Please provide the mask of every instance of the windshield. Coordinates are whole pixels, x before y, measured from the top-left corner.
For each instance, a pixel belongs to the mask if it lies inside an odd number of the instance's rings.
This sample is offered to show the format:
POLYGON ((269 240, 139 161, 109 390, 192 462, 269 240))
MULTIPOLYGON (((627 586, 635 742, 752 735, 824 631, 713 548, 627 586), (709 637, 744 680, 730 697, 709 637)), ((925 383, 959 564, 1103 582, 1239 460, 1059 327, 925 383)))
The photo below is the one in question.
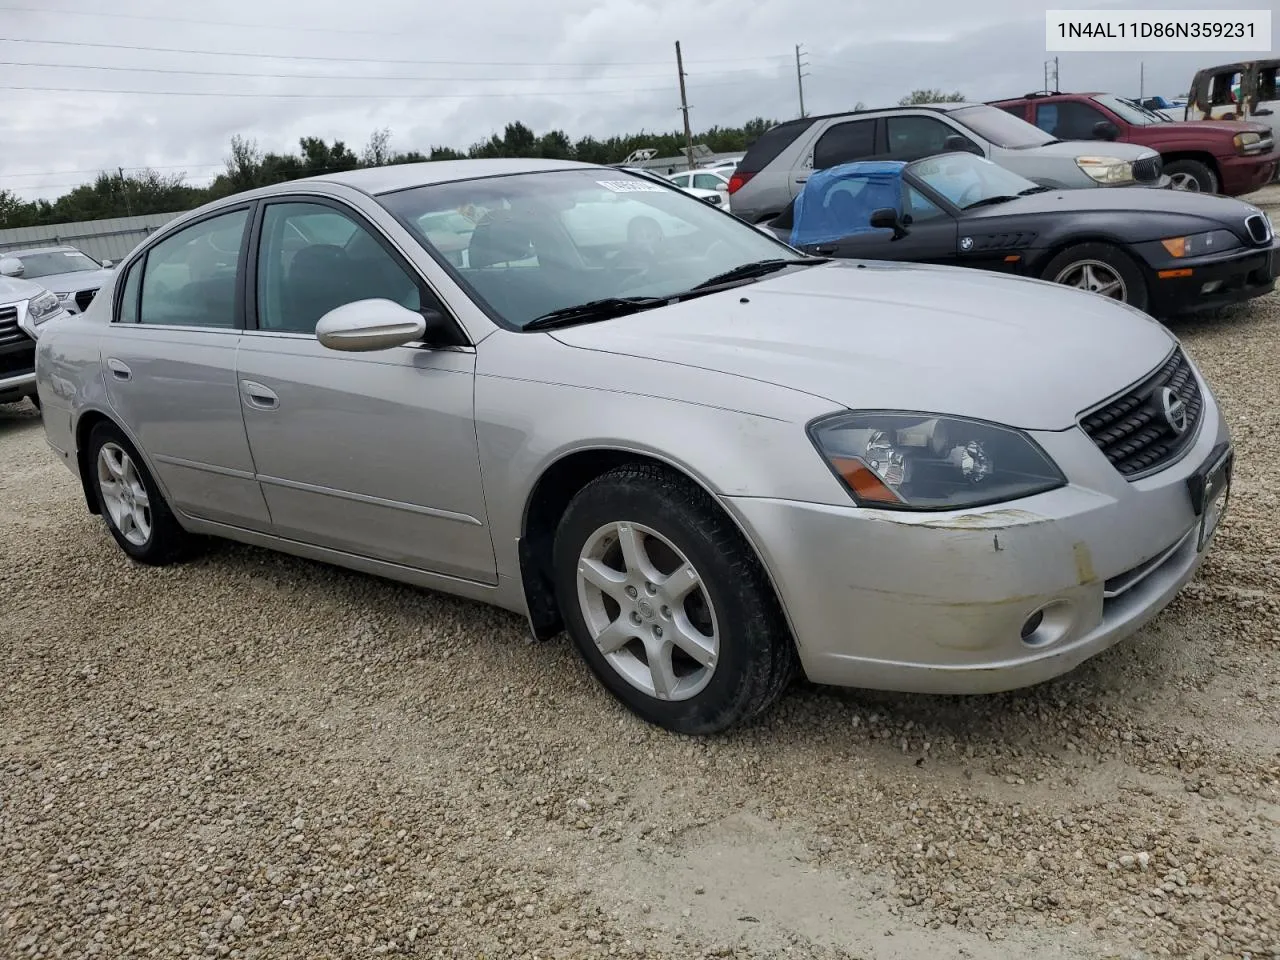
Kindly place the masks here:
POLYGON ((58 251, 31 253, 14 252, 6 255, 20 260, 23 265, 23 278, 28 280, 67 273, 97 270, 102 269, 101 265, 78 250, 58 251))
POLYGON ((1091 98, 1119 116, 1128 124, 1140 126, 1151 125, 1168 121, 1156 113, 1129 100, 1110 95, 1102 94, 1091 98))
POLYGON ((672 296, 737 267, 766 259, 804 261, 803 256, 754 228, 673 187, 615 169, 583 169, 518 174, 429 185, 381 196, 377 199, 446 264, 473 296, 509 327, 518 329, 536 318, 564 308, 607 298, 672 296))
POLYGON ((971 154, 956 153, 917 161, 908 165, 906 171, 958 207, 963 209, 1001 197, 1014 197, 1036 189, 1035 183, 992 162, 971 154))
POLYGON ((950 117, 972 130, 993 144, 1008 149, 1025 149, 1055 142, 1055 138, 1035 126, 1000 109, 986 105, 977 105, 958 109, 949 113, 950 117))

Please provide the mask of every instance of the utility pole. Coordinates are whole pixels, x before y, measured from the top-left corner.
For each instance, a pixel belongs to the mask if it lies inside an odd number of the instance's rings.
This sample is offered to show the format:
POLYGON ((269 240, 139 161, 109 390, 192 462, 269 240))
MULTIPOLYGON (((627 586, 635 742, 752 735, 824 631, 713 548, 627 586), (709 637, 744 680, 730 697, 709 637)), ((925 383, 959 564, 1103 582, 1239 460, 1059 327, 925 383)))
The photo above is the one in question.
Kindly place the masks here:
POLYGON ((1044 88, 1046 92, 1055 92, 1059 91, 1058 57, 1055 56, 1052 61, 1053 67, 1053 87, 1049 86, 1049 67, 1050 61, 1044 61, 1044 88))
POLYGON ((132 216, 131 205, 129 198, 128 188, 124 176, 122 167, 118 167, 119 182, 126 208, 126 212, 127 216, 132 216))
POLYGON ((1139 100, 1140 104, 1145 98, 1144 77, 1144 62, 1140 61, 1140 91, 1139 100))
POLYGON ((689 171, 694 169, 692 136, 689 118, 689 110, 686 91, 685 80, 680 42, 676 40, 675 47, 679 79, 679 83, 686 147, 686 154, 689 171))
POLYGON ((806 74, 802 72, 802 67, 808 65, 802 63, 801 59, 802 53, 802 45, 797 44, 795 48, 796 68, 799 99, 800 118, 805 118, 806 114, 804 103, 803 78, 806 74))

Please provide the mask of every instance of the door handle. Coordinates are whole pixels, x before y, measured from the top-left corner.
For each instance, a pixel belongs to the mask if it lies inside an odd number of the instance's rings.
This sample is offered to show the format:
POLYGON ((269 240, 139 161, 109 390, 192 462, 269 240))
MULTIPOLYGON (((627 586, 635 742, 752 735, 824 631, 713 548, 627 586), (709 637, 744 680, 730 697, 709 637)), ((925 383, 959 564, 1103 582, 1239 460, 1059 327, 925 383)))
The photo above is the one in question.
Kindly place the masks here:
POLYGON ((805 183, 809 177, 805 176, 802 176, 800 177, 796 177, 795 180, 796 183, 805 183))
POLYGON ((279 405, 279 399, 276 393, 260 383, 248 380, 240 380, 242 395, 250 405, 260 409, 276 409, 279 405))
POLYGON ((129 367, 121 361, 115 358, 108 358, 106 362, 107 366, 111 371, 114 378, 123 381, 127 381, 131 379, 132 373, 129 367))

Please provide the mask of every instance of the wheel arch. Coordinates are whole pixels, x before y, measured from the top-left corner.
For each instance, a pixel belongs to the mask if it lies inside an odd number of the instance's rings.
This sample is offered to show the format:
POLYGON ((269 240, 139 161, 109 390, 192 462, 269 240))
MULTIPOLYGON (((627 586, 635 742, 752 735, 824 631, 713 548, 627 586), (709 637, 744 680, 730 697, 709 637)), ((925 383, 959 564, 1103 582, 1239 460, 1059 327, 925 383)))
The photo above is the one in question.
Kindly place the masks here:
POLYGON ((1130 242, 1119 238, 1112 234, 1094 229, 1086 232, 1065 234, 1053 239, 1049 245, 1037 251, 1035 257, 1028 265, 1027 275, 1042 279, 1041 275, 1046 266, 1061 253, 1074 246, 1091 243, 1101 243, 1117 247, 1137 263, 1145 272, 1146 264, 1142 258, 1128 249, 1130 242))
POLYGON ((552 578, 552 546, 559 523, 573 497, 594 479, 620 466, 643 464, 653 465, 696 485, 708 495, 718 509, 733 525, 763 570, 786 621, 791 642, 796 644, 794 626, 778 584, 752 534, 732 511, 728 510, 707 481, 686 465, 655 453, 614 447, 590 447, 568 451, 547 465, 529 492, 522 512, 518 548, 521 582, 533 635, 538 640, 548 639, 563 630, 563 619, 556 600, 552 578))
POLYGON ((110 413, 98 407, 90 407, 80 412, 73 427, 77 472, 81 482, 88 510, 91 514, 100 515, 101 507, 95 494, 91 476, 92 464, 89 460, 88 443, 91 432, 98 424, 106 422, 119 430, 134 448, 157 487, 167 502, 172 503, 169 493, 151 460, 130 430, 117 418, 110 413))
POLYGON ((1217 159, 1214 155, 1204 150, 1194 149, 1176 149, 1162 153, 1162 160, 1165 167, 1180 160, 1189 160, 1201 163, 1208 167, 1218 181, 1219 188, 1221 188, 1222 178, 1222 172, 1217 159))

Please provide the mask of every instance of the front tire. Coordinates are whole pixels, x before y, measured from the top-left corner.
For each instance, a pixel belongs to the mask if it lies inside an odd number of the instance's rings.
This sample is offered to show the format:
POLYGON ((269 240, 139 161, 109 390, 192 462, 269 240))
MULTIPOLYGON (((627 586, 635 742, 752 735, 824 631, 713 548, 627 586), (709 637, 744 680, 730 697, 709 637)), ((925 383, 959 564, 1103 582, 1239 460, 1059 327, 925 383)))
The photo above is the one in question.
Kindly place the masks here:
POLYGON ((92 429, 88 443, 89 481, 108 530, 124 552, 140 563, 157 566, 173 563, 188 556, 195 541, 178 523, 138 452, 121 430, 111 422, 101 422, 92 429))
POLYGON ((1122 250, 1110 244, 1090 242, 1077 244, 1062 251, 1049 262, 1041 273, 1042 279, 1085 290, 1115 299, 1141 310, 1146 310, 1149 300, 1148 287, 1142 271, 1134 260, 1122 250))
POLYGON ((761 714, 778 699, 796 672, 796 653, 770 582, 742 535, 706 493, 690 481, 656 465, 632 465, 610 471, 585 486, 570 503, 557 531, 552 556, 557 597, 569 634, 593 673, 615 697, 646 721, 677 733, 712 734, 761 714))
POLYGON ((1208 165, 1196 160, 1185 159, 1171 162, 1163 170, 1171 177, 1173 189, 1200 193, 1217 194, 1219 187, 1218 177, 1208 165))

